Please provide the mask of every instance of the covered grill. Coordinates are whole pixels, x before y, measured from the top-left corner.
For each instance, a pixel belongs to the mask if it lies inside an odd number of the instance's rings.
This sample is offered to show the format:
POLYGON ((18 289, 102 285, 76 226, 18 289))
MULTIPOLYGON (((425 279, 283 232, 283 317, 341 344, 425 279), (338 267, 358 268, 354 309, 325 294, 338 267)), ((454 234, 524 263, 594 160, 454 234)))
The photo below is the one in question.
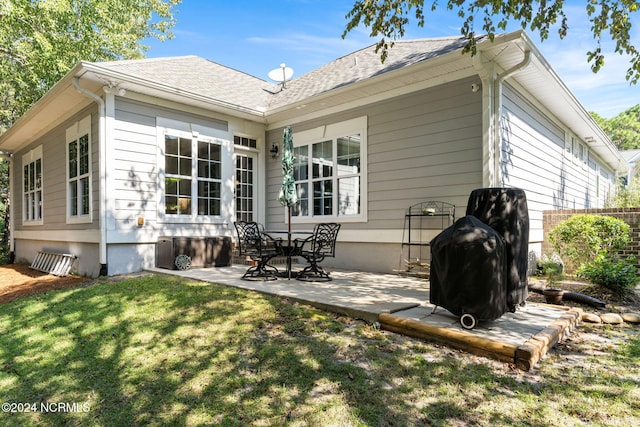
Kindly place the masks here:
POLYGON ((431 264, 430 303, 445 308, 460 317, 460 323, 464 328, 471 329, 476 326, 478 320, 495 320, 507 311, 513 311, 526 300, 528 293, 527 269, 528 265, 529 220, 526 196, 523 190, 512 188, 481 188, 473 191, 470 195, 465 216, 431 240, 431 264))
POLYGON ((529 219, 526 195, 524 190, 515 188, 481 188, 473 191, 470 195, 467 207, 466 215, 472 215, 491 227, 505 239, 507 258, 507 304, 511 311, 515 311, 516 307, 525 301, 528 296, 528 280, 527 276, 528 264, 529 219))
POLYGON ((503 238, 494 230, 473 216, 466 216, 461 218, 434 238, 431 242, 430 295, 431 303, 445 308, 455 315, 460 316, 460 324, 468 330, 476 326, 478 320, 493 320, 500 317, 508 308, 506 304, 507 291, 506 276, 506 251, 503 238))

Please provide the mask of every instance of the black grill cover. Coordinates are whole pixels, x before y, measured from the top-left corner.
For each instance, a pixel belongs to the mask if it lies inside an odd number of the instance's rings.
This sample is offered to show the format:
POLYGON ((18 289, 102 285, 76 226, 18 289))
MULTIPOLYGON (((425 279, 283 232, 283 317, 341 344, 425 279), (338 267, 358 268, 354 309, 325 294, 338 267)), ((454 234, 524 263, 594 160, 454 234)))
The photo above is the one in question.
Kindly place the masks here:
POLYGON ((502 237, 491 228, 473 216, 465 216, 456 221, 453 225, 444 230, 431 241, 430 296, 430 303, 445 308, 458 317, 466 313, 474 315, 478 320, 495 320, 507 311, 506 298, 506 258, 505 245, 502 237))
POLYGON ((529 219, 526 196, 524 190, 515 188, 483 188, 474 190, 471 194, 468 201, 466 215, 472 215, 491 227, 502 236, 506 243, 507 259, 507 304, 510 310, 514 310, 516 306, 527 299, 528 293, 528 281, 527 277, 528 261, 529 219))

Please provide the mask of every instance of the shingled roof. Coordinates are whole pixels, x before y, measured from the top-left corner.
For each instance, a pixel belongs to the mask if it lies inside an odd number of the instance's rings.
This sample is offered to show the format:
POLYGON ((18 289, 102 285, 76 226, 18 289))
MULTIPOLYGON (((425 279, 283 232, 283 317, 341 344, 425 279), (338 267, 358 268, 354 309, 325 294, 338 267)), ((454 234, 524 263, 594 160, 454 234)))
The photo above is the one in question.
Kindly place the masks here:
POLYGON ((374 45, 369 46, 333 61, 286 83, 286 89, 282 90, 280 86, 248 74, 196 56, 174 57, 95 63, 99 66, 138 79, 170 87, 186 93, 192 93, 234 105, 251 108, 262 107, 268 109, 280 107, 299 101, 382 74, 464 48, 466 39, 459 37, 444 37, 439 38, 399 41, 389 51, 386 61, 382 63, 374 45))
POLYGON ((467 39, 460 37, 444 37, 401 41, 396 41, 394 45, 388 52, 388 56, 383 64, 380 58, 380 53, 375 53, 375 45, 369 46, 335 60, 287 83, 286 89, 279 92, 272 97, 269 108, 274 108, 282 106, 361 81, 395 70, 464 48, 467 39))
POLYGON ((272 93, 278 90, 276 85, 248 74, 196 56, 184 56, 95 63, 99 66, 138 79, 170 87, 186 93, 193 93, 233 105, 253 108, 266 105, 272 93))

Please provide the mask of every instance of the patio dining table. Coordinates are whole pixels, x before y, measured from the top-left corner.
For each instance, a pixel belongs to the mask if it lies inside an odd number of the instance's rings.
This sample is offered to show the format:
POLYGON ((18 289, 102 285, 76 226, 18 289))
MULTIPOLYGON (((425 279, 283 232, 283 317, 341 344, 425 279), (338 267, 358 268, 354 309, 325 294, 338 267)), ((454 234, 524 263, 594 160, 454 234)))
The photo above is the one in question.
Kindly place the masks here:
POLYGON ((291 268, 292 258, 298 255, 301 248, 296 245, 293 236, 303 236, 307 237, 313 235, 313 231, 304 231, 294 230, 290 231, 286 230, 267 230, 263 232, 273 238, 278 246, 278 249, 281 254, 286 257, 286 276, 289 280, 291 277, 291 268), (284 234, 287 238, 276 238, 276 235, 280 236, 284 234))

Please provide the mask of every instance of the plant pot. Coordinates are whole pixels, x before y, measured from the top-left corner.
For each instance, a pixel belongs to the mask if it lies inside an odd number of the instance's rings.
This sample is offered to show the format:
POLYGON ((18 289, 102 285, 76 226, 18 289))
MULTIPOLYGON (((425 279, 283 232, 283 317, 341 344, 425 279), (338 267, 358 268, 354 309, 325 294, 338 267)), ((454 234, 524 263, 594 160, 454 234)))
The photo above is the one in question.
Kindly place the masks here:
POLYGON ((563 290, 557 289, 544 289, 543 294, 547 303, 552 304, 560 304, 562 300, 564 292, 563 290))

